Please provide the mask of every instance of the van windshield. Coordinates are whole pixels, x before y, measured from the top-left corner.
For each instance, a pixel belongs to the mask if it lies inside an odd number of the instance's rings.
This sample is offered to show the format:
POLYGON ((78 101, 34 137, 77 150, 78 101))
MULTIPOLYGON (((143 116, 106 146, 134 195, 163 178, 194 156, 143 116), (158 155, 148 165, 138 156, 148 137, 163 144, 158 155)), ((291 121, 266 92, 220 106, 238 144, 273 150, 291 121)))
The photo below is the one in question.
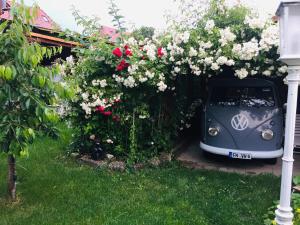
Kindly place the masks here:
POLYGON ((214 105, 223 106, 236 106, 257 107, 275 107, 275 102, 274 95, 272 87, 232 87, 216 86, 212 88, 212 92, 210 100, 210 104, 214 105))

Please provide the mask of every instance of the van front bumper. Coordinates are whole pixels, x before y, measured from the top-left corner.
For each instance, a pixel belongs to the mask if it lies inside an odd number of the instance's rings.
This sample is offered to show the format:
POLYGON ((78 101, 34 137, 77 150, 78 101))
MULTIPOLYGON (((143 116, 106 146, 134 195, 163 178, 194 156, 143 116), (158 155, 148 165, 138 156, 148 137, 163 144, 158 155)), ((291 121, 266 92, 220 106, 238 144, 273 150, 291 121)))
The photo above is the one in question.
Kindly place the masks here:
POLYGON ((234 153, 238 153, 251 154, 252 158, 262 159, 275 158, 281 157, 283 153, 283 148, 281 148, 276 150, 264 151, 259 151, 241 150, 236 150, 223 148, 211 146, 211 145, 204 144, 203 142, 200 142, 200 148, 205 151, 216 154, 220 155, 229 156, 230 151, 231 152, 234 153))

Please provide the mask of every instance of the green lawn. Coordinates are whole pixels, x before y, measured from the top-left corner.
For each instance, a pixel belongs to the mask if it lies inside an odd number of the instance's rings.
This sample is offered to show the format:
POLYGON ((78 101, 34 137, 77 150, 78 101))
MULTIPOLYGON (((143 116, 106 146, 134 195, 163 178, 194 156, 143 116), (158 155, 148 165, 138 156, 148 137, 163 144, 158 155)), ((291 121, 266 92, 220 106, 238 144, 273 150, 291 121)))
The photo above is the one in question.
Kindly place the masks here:
POLYGON ((61 141, 53 141, 46 138, 39 139, 32 148, 30 158, 18 160, 18 187, 19 199, 18 203, 10 204, 6 202, 6 161, 3 155, 0 160, 0 225, 40 225, 44 224, 55 225, 63 224, 68 225, 139 225, 146 224, 150 225, 167 224, 174 225, 178 224, 195 225, 263 225, 262 217, 274 200, 279 199, 279 179, 272 176, 244 176, 226 173, 186 169, 174 164, 158 169, 147 169, 141 172, 133 173, 114 173, 106 171, 95 170, 85 166, 80 166, 70 159, 64 159, 63 155, 64 149, 68 142, 70 134, 65 132, 61 141))

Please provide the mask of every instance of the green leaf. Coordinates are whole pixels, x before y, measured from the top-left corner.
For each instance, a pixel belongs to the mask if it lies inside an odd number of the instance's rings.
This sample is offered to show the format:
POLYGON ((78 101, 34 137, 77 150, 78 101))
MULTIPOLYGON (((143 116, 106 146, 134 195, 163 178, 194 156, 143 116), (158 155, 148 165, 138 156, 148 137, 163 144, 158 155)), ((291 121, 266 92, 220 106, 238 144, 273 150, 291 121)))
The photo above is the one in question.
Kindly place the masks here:
POLYGON ((41 88, 45 86, 46 80, 47 79, 43 76, 39 75, 38 78, 38 83, 40 88, 41 86, 41 88))
POLYGON ((5 66, 1 65, 0 68, 0 77, 4 79, 5 79, 5 66))
POLYGON ((296 185, 300 185, 300 176, 295 176, 293 179, 294 184, 296 185))
POLYGON ((32 99, 28 98, 25 103, 26 110, 27 109, 31 108, 30 107, 30 102, 31 100, 32 99))
POLYGON ((13 72, 11 68, 10 67, 6 67, 5 70, 4 74, 5 80, 9 81, 13 79, 13 72))
POLYGON ((39 61, 38 57, 36 55, 32 55, 34 56, 31 56, 32 65, 35 67, 38 65, 39 61))
POLYGON ((7 26, 8 22, 8 20, 5 21, 0 24, 0 32, 2 33, 7 26))

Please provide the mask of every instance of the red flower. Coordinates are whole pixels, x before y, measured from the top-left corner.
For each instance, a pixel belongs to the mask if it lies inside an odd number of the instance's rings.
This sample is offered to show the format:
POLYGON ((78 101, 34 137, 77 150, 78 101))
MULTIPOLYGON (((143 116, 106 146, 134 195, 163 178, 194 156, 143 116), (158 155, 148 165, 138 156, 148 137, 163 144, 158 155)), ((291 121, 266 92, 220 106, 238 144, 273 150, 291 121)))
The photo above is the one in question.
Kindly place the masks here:
POLYGON ((126 45, 124 47, 125 50, 129 49, 129 47, 130 46, 126 45))
POLYGON ((160 59, 164 54, 162 50, 162 47, 160 47, 159 49, 158 47, 157 54, 160 59))
POLYGON ((112 52, 114 55, 120 58, 122 56, 122 52, 120 48, 115 48, 112 52))
POLYGON ((125 55, 128 56, 132 56, 132 51, 130 49, 126 49, 125 51, 125 55))
POLYGON ((128 67, 130 65, 123 59, 119 64, 116 69, 117 71, 121 71, 128 67))
POLYGON ((97 106, 96 109, 96 111, 101 113, 104 112, 105 108, 104 106, 97 106))
POLYGON ((112 115, 112 112, 110 111, 106 111, 102 113, 103 115, 108 116, 112 115))

